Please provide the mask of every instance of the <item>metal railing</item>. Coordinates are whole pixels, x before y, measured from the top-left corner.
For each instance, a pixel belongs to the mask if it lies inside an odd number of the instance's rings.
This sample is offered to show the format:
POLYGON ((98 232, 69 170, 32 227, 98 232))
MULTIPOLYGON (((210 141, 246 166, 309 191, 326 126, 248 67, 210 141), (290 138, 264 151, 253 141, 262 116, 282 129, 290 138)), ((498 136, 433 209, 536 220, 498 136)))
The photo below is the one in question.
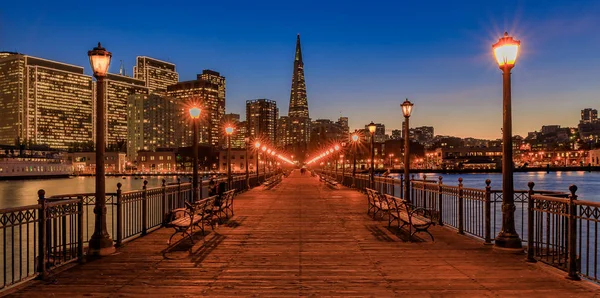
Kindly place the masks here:
MULTIPOLYGON (((1 285, 0 290, 4 289, 39 276, 43 278, 60 266, 82 259, 86 253, 84 249, 94 231, 95 215, 93 211, 96 201, 95 193, 70 194, 47 197, 44 190, 39 190, 38 195, 38 204, 13 208, 0 209, 0 238, 3 244, 0 253, 0 259, 3 265, 0 274, 1 285)), ((177 183, 169 184, 163 179, 161 187, 147 188, 148 181, 144 181, 142 190, 128 191, 121 191, 121 183, 118 183, 116 192, 106 194, 107 222, 107 231, 117 247, 128 241, 144 235, 162 226, 166 216, 171 210, 184 207, 184 203, 192 200, 192 183, 182 183, 179 178, 177 183)), ((258 176, 250 175, 247 180, 245 175, 232 176, 232 187, 237 193, 245 191, 272 177, 276 173, 269 173, 258 176)), ((204 180, 199 188, 198 198, 208 198, 209 187, 208 181, 204 180)), ((218 178, 216 183, 227 182, 227 178, 218 178)))
MULTIPOLYGON (((566 271, 570 279, 579 279, 579 275, 594 281, 599 281, 599 266, 600 256, 598 236, 600 232, 600 203, 578 200, 576 193, 577 187, 573 185, 569 188, 570 193, 552 191, 534 190, 535 183, 530 182, 527 190, 514 190, 515 226, 527 251, 528 261, 540 261, 566 271)), ((483 240, 485 244, 493 244, 494 238, 502 229, 502 191, 491 189, 491 180, 486 180, 484 189, 464 187, 460 177, 456 186, 444 184, 441 176, 434 180, 428 180, 426 175, 423 180, 417 180, 413 177, 410 182, 410 195, 408 199, 416 206, 430 210, 434 221, 439 225, 454 229, 460 234, 466 234, 483 240)), ((401 197, 402 184, 402 180, 379 177, 375 177, 375 189, 381 193, 401 197)), ((357 174, 354 178, 350 174, 340 179, 347 187, 352 185, 361 191, 370 186, 369 175, 357 174)), ((331 175, 331 171, 324 171, 327 175, 331 175)))

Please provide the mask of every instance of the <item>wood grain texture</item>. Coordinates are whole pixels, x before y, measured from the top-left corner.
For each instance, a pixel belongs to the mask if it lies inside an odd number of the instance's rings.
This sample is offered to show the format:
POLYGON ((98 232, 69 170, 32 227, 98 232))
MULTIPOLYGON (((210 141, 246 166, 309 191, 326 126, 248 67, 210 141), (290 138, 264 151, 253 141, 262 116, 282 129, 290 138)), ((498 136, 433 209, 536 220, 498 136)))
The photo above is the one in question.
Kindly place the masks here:
POLYGON ((125 244, 115 255, 83 264, 56 275, 52 281, 37 282, 11 295, 17 297, 61 296, 65 297, 86 296, 108 297, 123 296, 157 297, 232 296, 259 296, 264 297, 305 296, 441 297, 550 297, 592 297, 600 294, 599 287, 590 283, 565 280, 565 274, 541 264, 526 263, 523 255, 511 255, 494 252, 491 247, 442 227, 430 228, 437 241, 431 242, 426 234, 414 242, 406 242, 406 232, 387 229, 386 221, 376 221, 366 215, 366 196, 348 188, 332 189, 310 176, 301 176, 297 170, 280 184, 269 190, 258 188, 235 197, 235 217, 206 236, 195 235, 195 246, 186 240, 165 248, 172 229, 160 229, 146 236, 125 244))

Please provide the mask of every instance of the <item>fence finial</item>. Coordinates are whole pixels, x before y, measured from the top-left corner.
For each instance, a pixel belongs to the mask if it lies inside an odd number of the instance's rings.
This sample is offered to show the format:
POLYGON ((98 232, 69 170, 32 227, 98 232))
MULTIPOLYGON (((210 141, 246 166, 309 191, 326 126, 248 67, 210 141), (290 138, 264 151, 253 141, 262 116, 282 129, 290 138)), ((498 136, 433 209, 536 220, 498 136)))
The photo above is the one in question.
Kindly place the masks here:
POLYGON ((122 183, 118 182, 120 183, 117 183, 117 189, 120 190, 122 186, 122 183))
POLYGON ((460 185, 462 185, 463 179, 464 178, 460 177, 458 178, 459 184, 460 185))
POLYGON ((144 180, 143 184, 145 188, 147 186, 148 182, 147 180, 144 180))
POLYGON ((491 183, 491 180, 490 179, 486 179, 485 181, 486 187, 489 187, 491 183))
POLYGON ((569 191, 570 191, 572 196, 575 196, 576 190, 577 192, 578 188, 576 185, 573 185, 569 186, 569 191))
POLYGON ((439 183, 441 184, 443 179, 443 177, 442 176, 438 176, 439 183))
POLYGON ((41 189, 39 190, 38 191, 38 199, 42 200, 43 198, 44 200, 45 194, 45 190, 41 189))
POLYGON ((166 179, 162 179, 162 187, 165 187, 166 183, 166 179))
POLYGON ((534 190, 533 189, 535 185, 536 184, 532 181, 531 181, 527 184, 530 190, 534 190))

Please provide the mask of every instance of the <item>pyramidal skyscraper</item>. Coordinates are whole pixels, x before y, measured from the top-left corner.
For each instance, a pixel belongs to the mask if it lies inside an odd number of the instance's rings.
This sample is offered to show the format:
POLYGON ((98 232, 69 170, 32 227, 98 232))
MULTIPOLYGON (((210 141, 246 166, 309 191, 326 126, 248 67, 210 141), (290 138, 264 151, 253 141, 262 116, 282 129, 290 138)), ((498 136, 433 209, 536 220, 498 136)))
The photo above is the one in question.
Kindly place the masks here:
POLYGON ((299 149, 304 152, 309 141, 310 133, 310 122, 304 69, 300 39, 300 35, 297 34, 296 49, 293 67, 292 84, 291 88, 290 101, 288 116, 288 130, 285 137, 284 143, 287 145, 293 145, 297 151, 299 149))

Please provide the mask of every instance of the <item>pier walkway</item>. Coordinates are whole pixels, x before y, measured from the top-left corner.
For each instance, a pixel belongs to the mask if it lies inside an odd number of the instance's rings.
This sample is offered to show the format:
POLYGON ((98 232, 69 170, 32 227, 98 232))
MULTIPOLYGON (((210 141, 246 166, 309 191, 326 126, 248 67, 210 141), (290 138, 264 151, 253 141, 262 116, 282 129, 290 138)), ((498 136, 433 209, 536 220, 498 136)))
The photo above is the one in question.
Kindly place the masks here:
POLYGON ((302 176, 297 170, 269 191, 258 187, 235 198, 236 215, 226 224, 207 235, 204 242, 199 234, 195 246, 185 239, 166 251, 166 243, 172 229, 161 229, 123 245, 115 255, 76 266, 54 276, 52 280, 35 282, 12 295, 17 297, 130 296, 190 297, 197 296, 335 296, 416 297, 464 296, 485 297, 585 297, 600 296, 600 288, 588 282, 566 280, 564 272, 539 263, 533 264, 524 262, 525 256, 494 252, 491 247, 442 227, 430 228, 436 239, 433 243, 426 234, 422 236, 423 241, 407 242, 405 233, 387 229, 387 221, 375 221, 366 214, 366 197, 359 192, 345 188, 331 189, 310 175, 302 176))

